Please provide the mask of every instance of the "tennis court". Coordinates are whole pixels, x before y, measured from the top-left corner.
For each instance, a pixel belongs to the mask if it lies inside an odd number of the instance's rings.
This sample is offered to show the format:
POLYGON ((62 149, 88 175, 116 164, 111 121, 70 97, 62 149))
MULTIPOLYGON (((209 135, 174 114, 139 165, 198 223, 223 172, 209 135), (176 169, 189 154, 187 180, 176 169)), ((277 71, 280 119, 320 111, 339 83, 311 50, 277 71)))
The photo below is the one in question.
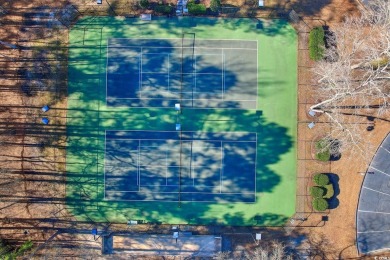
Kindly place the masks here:
POLYGON ((255 202, 256 188, 256 153, 257 137, 256 133, 241 133, 237 132, 227 133, 182 132, 125 131, 106 131, 105 170, 105 200, 159 201, 230 202, 255 202), (237 175, 238 170, 243 174, 237 175))
POLYGON ((198 18, 191 17, 173 18, 154 17, 151 21, 142 21, 138 18, 98 17, 83 17, 73 26, 69 35, 69 76, 67 106, 66 186, 67 208, 78 220, 117 223, 126 223, 130 220, 139 220, 144 223, 184 224, 269 225, 282 225, 295 211, 296 166, 297 96, 297 40, 295 30, 284 20, 262 20, 262 28, 258 26, 259 20, 250 19, 198 18))
POLYGON ((194 34, 183 34, 182 38, 174 39, 125 39, 109 38, 107 46, 107 105, 112 106, 153 107, 171 107, 176 103, 180 101, 183 107, 213 108, 234 108, 257 109, 257 55, 258 45, 257 41, 237 40, 214 40, 196 39, 194 34))

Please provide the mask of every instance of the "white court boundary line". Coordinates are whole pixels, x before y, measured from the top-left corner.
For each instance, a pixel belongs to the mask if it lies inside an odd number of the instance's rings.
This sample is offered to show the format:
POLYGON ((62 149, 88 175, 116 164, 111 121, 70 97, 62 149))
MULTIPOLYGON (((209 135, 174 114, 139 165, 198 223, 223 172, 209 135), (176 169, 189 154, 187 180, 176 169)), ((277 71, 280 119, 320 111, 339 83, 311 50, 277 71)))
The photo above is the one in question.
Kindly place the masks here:
POLYGON ((373 211, 359 210, 359 212, 367 213, 380 214, 386 215, 390 215, 390 212, 385 212, 373 211))
MULTIPOLYGON (((125 38, 117 37, 115 38, 108 38, 111 39, 123 39, 140 40, 182 40, 182 38, 149 38, 145 37, 139 38, 125 38)), ((223 38, 219 39, 199 39, 197 40, 206 41, 238 41, 255 42, 258 40, 251 40, 233 39, 226 39, 223 38)))
MULTIPOLYGON (((167 185, 168 181, 167 177, 169 168, 180 168, 189 169, 190 173, 190 179, 192 178, 193 180, 193 186, 200 187, 217 187, 215 186, 199 185, 195 185, 195 179, 203 179, 201 178, 196 178, 192 177, 192 173, 192 169, 197 168, 201 168, 211 170, 216 170, 216 172, 220 171, 220 194, 222 190, 222 186, 221 180, 222 182, 223 166, 222 162, 223 160, 223 154, 221 154, 220 160, 221 162, 217 169, 212 169, 214 168, 207 166, 209 165, 193 165, 195 164, 191 163, 188 166, 168 166, 168 152, 173 151, 177 152, 176 151, 172 149, 166 149, 160 152, 165 152, 165 166, 161 165, 138 165, 138 170, 140 173, 140 179, 141 177, 141 168, 147 169, 150 168, 164 168, 166 169, 165 174, 166 181, 166 185, 143 185, 139 184, 140 187, 161 186, 180 186, 178 185, 167 185)), ((194 148, 207 148, 204 150, 214 150, 212 149, 218 150, 223 149, 222 144, 223 143, 221 140, 221 146, 219 147, 196 146, 191 148, 192 151, 193 149, 194 148)), ((193 158, 194 153, 191 152, 188 157, 189 157, 191 162, 193 158)), ((140 157, 142 152, 142 148, 139 149, 138 157, 140 157)), ((160 147, 158 146, 141 146, 144 147, 160 147)), ((189 185, 184 185, 187 186, 191 186, 189 185)), ((148 151, 148 149, 144 150, 148 151)), ((160 176, 156 176, 157 178, 160 176)))
MULTIPOLYGON (((259 75, 259 64, 258 40, 229 39, 201 39, 201 41, 208 41, 212 42, 225 41, 256 42, 257 49, 247 48, 227 48, 217 47, 213 48, 199 47, 183 47, 186 48, 190 48, 196 50, 196 48, 203 49, 217 49, 222 51, 222 54, 224 54, 224 50, 234 49, 251 50, 256 51, 257 76, 256 81, 256 98, 252 100, 225 99, 225 81, 224 77, 225 65, 223 62, 222 67, 223 65, 222 72, 223 76, 222 83, 222 88, 221 92, 222 98, 216 99, 182 99, 185 100, 196 101, 207 100, 223 102, 225 101, 246 102, 255 102, 254 108, 248 104, 249 108, 245 108, 245 104, 240 104, 244 107, 238 107, 234 108, 226 107, 226 109, 241 109, 256 110, 258 109, 259 75)), ((114 45, 110 45, 109 41, 113 39, 145 40, 160 40, 164 39, 171 40, 178 40, 182 38, 140 38, 136 39, 132 38, 107 38, 107 61, 106 68, 108 63, 108 56, 109 48, 119 48, 119 46, 125 48, 131 47, 134 48, 141 48, 140 54, 142 55, 142 49, 145 46, 141 46, 114 45)), ((139 89, 139 98, 113 98, 116 100, 157 100, 154 98, 142 98, 141 94, 142 94, 141 86, 142 84, 142 76, 140 76, 139 89)), ((107 96, 108 90, 108 70, 106 69, 106 106, 109 106, 107 101, 113 99, 107 96)), ((199 109, 205 109, 214 108, 217 106, 213 105, 215 106, 195 107, 199 109)), ((130 107, 124 103, 123 105, 117 105, 114 107, 130 107)), ((152 106, 133 106, 139 108, 149 108, 152 106)), ((180 48, 178 47, 156 47, 159 48, 180 48)), ((142 74, 142 57, 141 58, 141 71, 138 73, 142 74)), ((172 100, 168 98, 156 99, 159 100, 172 100)), ((166 108, 166 106, 157 107, 153 106, 151 107, 158 108, 166 108)), ((169 91, 169 78, 168 80, 168 93, 169 91)), ((200 54, 197 56, 204 55, 208 55, 206 54, 200 54)), ((211 92, 201 92, 204 93, 213 93, 211 92)), ((209 54, 212 55, 219 55, 217 54, 209 54)), ((195 88, 196 91, 196 85, 195 88)))
POLYGON ((106 161, 106 155, 107 149, 106 130, 105 132, 105 136, 104 141, 105 139, 104 148, 104 168, 103 166, 104 172, 104 194, 103 199, 107 198, 106 197, 106 164, 107 166, 106 161))
MULTIPOLYGON (((183 47, 183 49, 202 49, 211 50, 215 49, 220 50, 253 50, 253 51, 258 49, 252 48, 243 48, 235 47, 237 48, 225 47, 183 47)), ((140 46, 126 45, 120 45, 120 47, 118 46, 108 46, 108 48, 135 48, 140 46)), ((182 48, 180 47, 162 47, 152 46, 148 46, 149 48, 164 49, 171 49, 182 48)))
MULTIPOLYGON (((143 98, 139 100, 178 100, 180 99, 170 98, 143 98)), ((204 99, 206 98, 198 99, 184 99, 184 98, 180 100, 213 100, 220 101, 220 99, 204 99)), ((125 100, 140 99, 138 98, 113 98, 112 99, 121 100, 125 100)), ((235 100, 225 99, 227 101, 251 101, 255 102, 257 100, 241 100, 233 99, 235 100)), ((136 106, 138 107, 130 107, 133 108, 157 108, 155 107, 140 107, 136 106)), ((235 108, 231 108, 227 107, 228 108, 221 107, 223 108, 218 107, 218 109, 233 109, 235 108)), ((163 108, 171 108, 169 107, 160 107, 163 108)), ((176 92, 172 92, 170 93, 174 93, 176 92)), ((127 107, 129 106, 125 106, 123 107, 127 107)), ((185 92, 188 93, 190 92, 185 92)), ((111 99, 110 97, 109 99, 111 99)), ((117 107, 116 105, 115 107, 117 107)), ((119 105, 118 107, 120 107, 119 105)), ((241 107, 240 109, 242 109, 241 107)))
MULTIPOLYGON (((182 192, 184 193, 224 195, 224 194, 229 195, 227 194, 235 195, 233 194, 248 195, 254 195, 254 202, 245 202, 241 201, 241 203, 255 203, 257 200, 256 194, 257 190, 256 184, 257 180, 257 132, 220 132, 217 134, 226 133, 236 133, 255 134, 256 138, 256 141, 227 141, 221 140, 211 141, 212 142, 221 142, 220 150, 221 148, 221 164, 218 168, 220 171, 220 180, 219 185, 220 191, 219 193, 211 192, 182 192), (235 142, 256 143, 255 149, 254 176, 254 184, 255 182, 254 192, 250 192, 232 193, 222 192, 223 174, 224 159, 223 154, 223 143, 235 142)), ((164 166, 140 166, 140 160, 141 140, 173 140, 171 139, 124 139, 110 138, 109 140, 131 140, 133 141, 138 140, 138 152, 137 175, 137 179, 138 191, 119 191, 115 190, 107 192, 113 192, 130 193, 141 192, 142 194, 141 187, 150 187, 157 186, 161 187, 180 186, 178 185, 148 185, 142 186, 141 183, 140 169, 143 167, 158 168, 156 167, 164 168, 164 166)), ((105 130, 104 170, 104 200, 112 200, 106 198, 106 166, 107 142, 107 132, 133 132, 137 131, 146 132, 174 132, 172 131, 164 131, 142 130, 105 130)), ((172 200, 127 200, 121 199, 118 201, 157 201, 168 202, 172 200)), ((175 194, 179 192, 152 192, 148 191, 147 194, 160 193, 162 194, 169 193, 175 194)), ((208 139, 206 140, 189 140, 184 142, 189 142, 198 141, 207 142, 211 140, 208 139)), ((217 187, 219 186, 194 185, 192 187, 217 187)), ((194 167, 203 168, 202 166, 184 166, 186 168, 190 168, 194 167)), ((217 202, 215 201, 192 201, 195 202, 217 202)), ((191 133, 195 131, 182 131, 185 133, 191 133)), ((173 150, 164 150, 167 157, 167 152, 173 150)), ((197 146, 196 148, 208 147, 206 146, 197 146)), ((211 149, 219 149, 219 147, 211 147, 211 149)), ((159 147, 157 146, 142 146, 145 147, 159 147)), ((181 185, 186 187, 186 186, 190 187, 192 185, 181 185)), ((226 203, 232 203, 232 201, 226 201, 226 203)), ((223 203, 225 202, 218 201, 218 203, 223 203)), ((183 166, 175 166, 178 168, 183 166)), ((166 184, 168 179, 166 177, 166 184)), ((117 176, 120 177, 126 177, 124 176, 117 176)), ((168 167, 174 167, 173 165, 168 167)), ((192 152, 191 157, 192 159, 192 152)))
MULTIPOLYGON (((166 75, 168 79, 168 83, 167 90, 164 90, 164 86, 158 86, 157 89, 158 93, 178 94, 181 91, 170 91, 170 75, 192 75, 192 91, 183 91, 180 93, 189 93, 191 94, 196 93, 197 85, 196 80, 198 75, 221 75, 221 98, 214 98, 211 100, 224 100, 224 92, 225 88, 224 84, 225 68, 225 55, 223 49, 221 54, 194 54, 194 72, 184 73, 177 73, 179 72, 171 73, 170 70, 170 57, 174 55, 167 53, 151 53, 143 54, 141 46, 141 53, 140 51, 141 61, 141 69, 139 70, 139 74, 145 74, 154 75, 152 74, 161 75, 166 75), (167 72, 142 72, 142 55, 149 55, 154 56, 163 55, 168 57, 168 61, 167 72), (221 73, 198 73, 196 67, 197 69, 197 58, 205 56, 221 56, 221 73)), ((145 98, 141 96, 142 92, 145 93, 150 92, 150 90, 142 90, 150 86, 143 86, 142 75, 140 75, 140 84, 139 93, 140 93, 138 98, 115 98, 120 100, 127 99, 138 99, 143 100, 158 99, 156 98, 145 98)), ((201 94, 215 94, 212 96, 216 96, 219 94, 209 91, 202 91, 201 94)), ((202 100, 197 98, 187 99, 190 100, 202 100)), ((160 99, 169 99, 172 97, 165 97, 160 99)), ((186 99, 180 99, 183 100, 188 100, 186 99)))
MULTIPOLYGON (((179 139, 139 139, 121 138, 110 138, 107 140, 136 140, 149 141, 153 141, 157 140, 159 141, 164 140, 162 141, 171 140, 179 141, 179 139)), ((256 143, 256 141, 223 141, 225 144, 225 142, 228 143, 234 142, 241 143, 256 143)), ((195 139, 197 140, 186 140, 182 142, 203 141, 205 141, 206 140, 201 140, 195 139)), ((222 140, 212 140, 210 139, 206 141, 213 142, 219 142, 222 140)))
MULTIPOLYGON (((185 193, 204 194, 223 195, 235 195, 239 194, 248 195, 257 194, 253 192, 245 192, 241 193, 235 192, 229 193, 225 192, 221 193, 205 192, 182 192, 180 193, 185 193)), ((147 191, 147 194, 161 194, 159 193, 166 194, 174 194, 179 193, 175 191, 163 192, 159 192, 147 191)), ((133 193, 138 193, 138 191, 123 191, 111 190, 113 191, 108 191, 110 192, 133 193)), ((149 187, 159 186, 157 185, 150 185, 146 186, 142 186, 142 187, 146 187, 151 186, 149 187)), ((218 187, 216 186, 200 186, 203 187, 218 187)), ((167 187, 173 187, 176 185, 168 185, 167 187)), ((186 185, 182 185, 180 186, 186 186, 191 187, 193 186, 186 185)), ((166 187, 165 185, 162 185, 162 187, 166 187)), ((140 193, 143 193, 143 191, 140 191, 140 193)), ((144 201, 142 200, 137 200, 140 201, 144 201)))
MULTIPOLYGON (((257 136, 257 132, 252 132, 238 131, 230 132, 226 131, 218 132, 195 131, 180 131, 183 133, 190 133, 209 134, 249 134, 257 136)), ((177 131, 175 131, 169 130, 171 131, 165 130, 125 130, 111 129, 109 130, 104 130, 107 132, 140 132, 163 133, 174 133, 178 134, 177 131)), ((128 139, 131 140, 139 140, 139 138, 135 139, 128 139)), ((169 140, 167 139, 156 139, 159 140, 169 140)), ((144 139, 147 140, 156 140, 154 139, 144 139)), ((203 141, 201 140, 195 139, 197 140, 195 141, 203 141)), ((210 139, 205 139, 205 141, 208 141, 210 139)), ((220 141, 222 140, 217 140, 220 141)))
POLYGON ((381 194, 385 196, 389 196, 390 198, 390 194, 389 193, 385 193, 381 191, 372 189, 373 188, 370 188, 363 186, 363 189, 366 189, 371 191, 377 193, 381 194))

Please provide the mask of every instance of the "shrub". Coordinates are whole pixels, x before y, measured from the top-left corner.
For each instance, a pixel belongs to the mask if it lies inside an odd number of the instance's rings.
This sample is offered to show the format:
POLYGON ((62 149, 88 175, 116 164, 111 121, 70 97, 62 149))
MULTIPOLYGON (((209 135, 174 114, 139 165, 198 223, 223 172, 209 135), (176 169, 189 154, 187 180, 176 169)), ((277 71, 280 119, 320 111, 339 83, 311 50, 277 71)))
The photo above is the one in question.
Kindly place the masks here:
POLYGON ((326 190, 326 192, 324 196, 323 197, 323 198, 328 199, 332 198, 334 195, 334 191, 333 184, 331 183, 329 184, 324 186, 324 187, 326 190))
POLYGON ((325 193, 325 189, 321 187, 317 186, 314 186, 310 188, 310 193, 312 197, 317 198, 321 198, 323 197, 325 193))
POLYGON ((321 198, 314 198, 312 202, 312 204, 313 208, 317 211, 326 211, 324 210, 328 209, 328 205, 329 206, 327 201, 325 199, 321 198))
POLYGON ((320 140, 315 143, 316 153, 315 158, 321 161, 329 161, 331 156, 329 147, 327 147, 327 141, 323 139, 321 140, 320 140))
POLYGON ((190 1, 187 5, 189 13, 196 15, 201 14, 205 14, 206 12, 206 6, 203 4, 196 4, 192 1, 190 1))
POLYGON ((221 5, 221 4, 220 0, 211 0, 210 5, 210 7, 211 11, 216 12, 218 11, 221 5))
POLYGON ((140 0, 140 6, 144 9, 148 8, 149 6, 150 5, 148 0, 140 0))
POLYGON ((328 184, 329 182, 329 177, 325 174, 320 173, 318 174, 317 174, 313 176, 313 180, 316 184, 320 186, 324 186, 328 184))
POLYGON ((321 60, 324 56, 325 45, 325 41, 324 39, 325 35, 324 31, 322 27, 315 27, 310 31, 309 38, 309 55, 311 59, 316 61, 321 60))
POLYGON ((5 259, 10 260, 17 259, 21 256, 26 252, 32 249, 33 245, 32 241, 29 240, 25 242, 17 248, 13 248, 7 245, 5 245, 3 241, 0 241, 0 249, 1 259, 5 259))
POLYGON ((159 13, 165 14, 169 14, 171 13, 173 8, 171 6, 167 5, 158 4, 160 5, 156 5, 154 8, 154 12, 155 11, 159 13))

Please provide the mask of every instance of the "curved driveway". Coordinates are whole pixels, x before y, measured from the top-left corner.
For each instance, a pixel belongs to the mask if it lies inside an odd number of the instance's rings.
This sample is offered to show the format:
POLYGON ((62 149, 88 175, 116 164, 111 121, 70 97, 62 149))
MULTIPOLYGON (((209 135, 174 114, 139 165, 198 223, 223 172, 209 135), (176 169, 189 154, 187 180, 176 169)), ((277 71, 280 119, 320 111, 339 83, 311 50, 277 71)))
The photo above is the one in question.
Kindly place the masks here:
POLYGON ((368 169, 364 179, 360 194, 357 215, 357 244, 359 253, 366 253, 379 250, 390 249, 390 134, 388 134, 377 151, 368 169))

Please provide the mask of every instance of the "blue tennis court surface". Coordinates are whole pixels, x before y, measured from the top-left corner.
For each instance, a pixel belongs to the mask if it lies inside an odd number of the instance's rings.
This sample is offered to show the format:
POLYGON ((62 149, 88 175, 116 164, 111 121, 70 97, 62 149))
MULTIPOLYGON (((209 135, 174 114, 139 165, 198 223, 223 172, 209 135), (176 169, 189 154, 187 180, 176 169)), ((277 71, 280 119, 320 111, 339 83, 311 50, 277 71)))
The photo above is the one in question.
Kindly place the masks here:
POLYGON ((194 132, 184 132, 126 131, 106 131, 105 170, 105 200, 158 201, 229 202, 255 202, 256 182, 256 161, 257 133, 228 132, 220 133, 194 132))
POLYGON ((180 102, 184 107, 213 108, 217 107, 226 108, 234 108, 257 109, 257 41, 227 40, 203 40, 191 38, 175 39, 108 39, 107 56, 107 105, 112 106, 153 107, 172 107, 174 103, 180 102))

